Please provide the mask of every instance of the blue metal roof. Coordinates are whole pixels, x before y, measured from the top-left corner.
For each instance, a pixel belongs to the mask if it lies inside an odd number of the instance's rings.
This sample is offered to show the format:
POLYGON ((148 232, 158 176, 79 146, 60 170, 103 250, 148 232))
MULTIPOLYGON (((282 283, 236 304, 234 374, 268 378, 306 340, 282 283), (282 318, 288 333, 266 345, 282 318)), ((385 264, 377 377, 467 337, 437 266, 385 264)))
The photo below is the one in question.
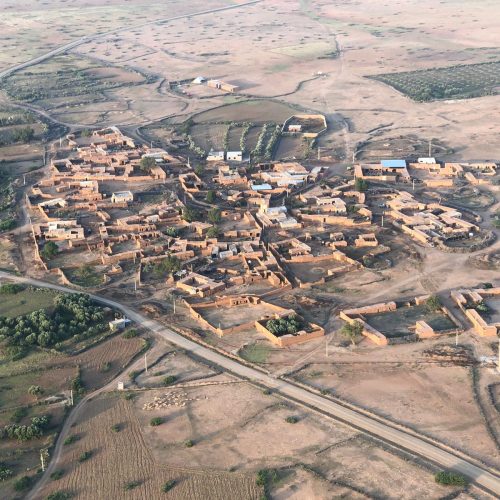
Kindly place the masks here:
POLYGON ((396 159, 394 160, 382 160, 380 164, 384 167, 391 168, 406 168, 406 160, 396 159))

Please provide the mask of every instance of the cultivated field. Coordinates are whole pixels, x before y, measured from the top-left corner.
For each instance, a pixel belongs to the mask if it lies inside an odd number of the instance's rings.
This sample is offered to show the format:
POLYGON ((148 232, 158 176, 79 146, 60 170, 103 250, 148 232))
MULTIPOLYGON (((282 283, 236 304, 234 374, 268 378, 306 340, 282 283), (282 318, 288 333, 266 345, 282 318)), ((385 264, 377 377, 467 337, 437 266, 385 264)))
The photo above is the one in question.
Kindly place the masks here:
POLYGON ((263 490, 258 487, 252 474, 208 471, 187 466, 183 464, 179 467, 169 467, 159 463, 149 449, 133 407, 134 403, 112 395, 107 395, 91 402, 87 405, 84 413, 73 430, 73 434, 79 437, 77 442, 64 448, 61 464, 64 474, 62 478, 49 484, 44 491, 44 496, 53 491, 67 491, 82 499, 109 498, 121 498, 125 495, 130 498, 153 499, 166 497, 161 488, 170 479, 176 483, 168 494, 168 498, 217 499, 231 498, 252 499, 259 499, 263 490), (90 458, 80 463, 77 458, 87 451, 91 453, 90 458), (127 492, 126 483, 137 482, 132 491, 127 492), (118 424, 120 431, 114 433, 111 427, 118 424))
POLYGON ((376 75, 369 77, 387 84, 415 100, 421 102, 443 99, 465 99, 497 94, 500 86, 500 62, 492 62, 473 65, 463 65, 409 72, 376 75))

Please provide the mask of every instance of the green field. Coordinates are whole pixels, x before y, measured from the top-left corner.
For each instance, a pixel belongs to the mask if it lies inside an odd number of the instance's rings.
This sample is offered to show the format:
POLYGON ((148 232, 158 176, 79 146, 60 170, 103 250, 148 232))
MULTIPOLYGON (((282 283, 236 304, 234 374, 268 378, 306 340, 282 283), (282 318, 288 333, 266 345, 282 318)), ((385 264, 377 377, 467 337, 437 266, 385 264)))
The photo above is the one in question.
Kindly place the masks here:
POLYGON ((260 344, 251 344, 244 347, 239 351, 239 356, 245 360, 251 363, 264 363, 267 359, 270 353, 270 349, 267 345, 258 343, 260 344))
POLYGON ((0 294, 0 316, 12 318, 19 316, 28 314, 36 310, 51 308, 54 304, 54 298, 58 293, 50 290, 32 289, 28 288, 15 294, 0 294))
POLYGON ((498 94, 500 87, 500 61, 486 63, 455 66, 415 71, 373 75, 366 77, 385 83, 418 102, 425 102, 444 99, 465 99, 498 94))

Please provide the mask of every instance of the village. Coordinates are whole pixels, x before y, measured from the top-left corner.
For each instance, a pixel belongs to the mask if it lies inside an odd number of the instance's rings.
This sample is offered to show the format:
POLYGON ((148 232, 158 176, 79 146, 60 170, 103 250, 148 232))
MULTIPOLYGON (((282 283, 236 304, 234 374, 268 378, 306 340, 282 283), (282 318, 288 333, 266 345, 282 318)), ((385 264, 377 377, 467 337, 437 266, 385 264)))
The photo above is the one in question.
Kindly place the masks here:
MULTIPOLYGON (((211 151, 203 165, 160 149, 141 145, 114 126, 87 134, 70 134, 51 163, 49 173, 31 188, 26 196, 35 261, 41 271, 81 290, 112 286, 115 282, 137 291, 152 285, 174 295, 197 326, 221 337, 251 329, 279 348, 309 342, 331 332, 281 298, 295 289, 313 290, 334 286, 338 280, 348 280, 351 273, 367 270, 377 272, 394 266, 394 254, 401 243, 435 249, 445 253, 466 253, 489 247, 495 239, 495 233, 480 223, 482 218, 472 210, 443 201, 442 189, 472 187, 489 183, 497 174, 496 163, 444 163, 432 158, 382 160, 378 163, 356 163, 341 175, 325 161, 306 166, 298 161, 249 162, 240 151, 211 151)), ((402 343, 465 331, 472 326, 479 336, 496 336, 500 324, 494 319, 500 312, 493 303, 500 290, 489 283, 482 289, 450 291, 450 297, 467 318, 467 324, 431 294, 358 307, 354 304, 337 312, 347 337, 362 335, 376 345, 402 343), (397 321, 402 313, 406 321, 397 321)), ((300 117, 291 117, 282 127, 290 133, 301 133, 300 117)))

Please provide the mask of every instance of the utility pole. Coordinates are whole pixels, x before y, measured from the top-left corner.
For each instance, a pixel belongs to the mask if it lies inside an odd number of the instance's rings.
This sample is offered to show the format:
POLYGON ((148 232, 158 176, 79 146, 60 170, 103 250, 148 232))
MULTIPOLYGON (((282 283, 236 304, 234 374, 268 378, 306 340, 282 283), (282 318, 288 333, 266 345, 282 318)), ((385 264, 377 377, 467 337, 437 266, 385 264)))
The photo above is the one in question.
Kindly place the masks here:
POLYGON ((321 147, 318 146, 318 158, 316 159, 321 160, 321 147))
POLYGON ((428 153, 429 158, 431 157, 432 153, 432 139, 430 139, 429 142, 429 155, 428 153))
POLYGON ((137 280, 138 279, 134 278, 134 291, 137 292, 137 280))
POLYGON ((74 402, 73 391, 71 388, 70 393, 70 406, 74 406, 74 402))
POLYGON ((415 189, 415 180, 413 177, 412 182, 412 186, 414 192, 415 189))
POLYGON ((384 227, 384 212, 382 212, 381 223, 381 227, 384 227))
POLYGON ((190 167, 190 159, 188 155, 188 157, 187 166, 190 167))
POLYGON ((23 184, 25 187, 26 183, 26 174, 23 174, 23 184))
POLYGON ((147 355, 146 353, 144 356, 145 372, 146 373, 148 373, 147 355))
POLYGON ((458 346, 458 329, 456 332, 455 343, 455 345, 458 346))
POLYGON ((500 340, 499 338, 498 354, 498 364, 497 369, 499 373, 500 371, 500 340))
POLYGON ((173 299, 173 312, 175 316, 176 313, 176 305, 175 296, 173 299))

